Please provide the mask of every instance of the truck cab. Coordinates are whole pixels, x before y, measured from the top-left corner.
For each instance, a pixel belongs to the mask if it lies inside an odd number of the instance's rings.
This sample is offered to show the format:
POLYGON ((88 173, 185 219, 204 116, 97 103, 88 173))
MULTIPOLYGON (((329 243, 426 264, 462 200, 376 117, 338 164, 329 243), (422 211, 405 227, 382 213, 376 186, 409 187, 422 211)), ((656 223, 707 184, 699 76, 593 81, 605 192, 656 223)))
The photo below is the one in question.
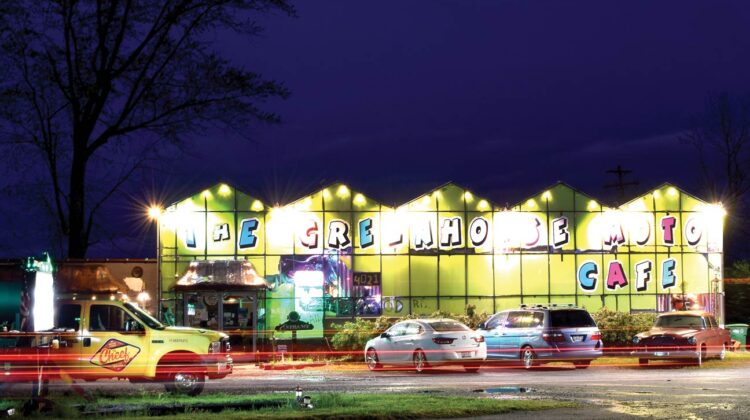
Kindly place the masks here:
POLYGON ((116 300, 97 300, 93 298, 58 300, 55 305, 55 332, 59 334, 59 348, 55 350, 55 365, 61 374, 90 381, 102 378, 127 378, 133 382, 144 381, 159 381, 164 383, 167 391, 197 396, 202 391, 205 380, 223 378, 233 371, 233 362, 230 354, 229 338, 226 334, 205 329, 166 326, 135 304, 116 300))

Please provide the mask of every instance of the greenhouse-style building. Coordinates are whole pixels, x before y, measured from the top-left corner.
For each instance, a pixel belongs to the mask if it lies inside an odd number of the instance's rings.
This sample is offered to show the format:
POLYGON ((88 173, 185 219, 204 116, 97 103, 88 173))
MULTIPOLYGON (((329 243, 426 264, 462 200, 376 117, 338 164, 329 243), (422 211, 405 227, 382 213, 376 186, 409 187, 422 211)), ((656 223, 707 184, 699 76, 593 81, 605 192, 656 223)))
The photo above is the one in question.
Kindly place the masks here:
POLYGON ((561 182, 512 206, 503 206, 450 182, 399 206, 386 206, 343 184, 333 184, 285 205, 271 206, 254 196, 221 183, 167 207, 159 219, 159 263, 162 305, 175 314, 178 324, 242 332, 253 339, 248 349, 257 350, 258 341, 273 333, 278 338, 288 337, 290 332, 274 331, 294 311, 313 328, 296 333, 301 338, 321 338, 330 325, 355 317, 398 316, 442 311, 462 314, 468 305, 474 305, 477 311, 490 313, 524 304, 574 304, 592 311, 605 307, 624 312, 660 312, 686 307, 707 309, 722 319, 723 273, 722 238, 724 211, 720 204, 707 203, 667 183, 620 206, 611 207, 561 182))

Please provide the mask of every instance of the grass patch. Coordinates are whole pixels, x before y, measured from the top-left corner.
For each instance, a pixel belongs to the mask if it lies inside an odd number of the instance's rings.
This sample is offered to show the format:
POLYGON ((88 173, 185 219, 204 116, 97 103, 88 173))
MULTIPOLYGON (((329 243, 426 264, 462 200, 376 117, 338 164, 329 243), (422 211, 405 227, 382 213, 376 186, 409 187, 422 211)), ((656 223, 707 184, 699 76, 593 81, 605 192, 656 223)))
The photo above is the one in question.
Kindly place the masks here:
MULTIPOLYGON (((184 414, 170 415, 170 418, 192 419, 199 415, 203 420, 216 419, 356 419, 435 418, 467 417, 515 412, 522 411, 577 407, 577 403, 551 400, 512 400, 498 399, 485 396, 446 396, 427 394, 401 393, 313 393, 305 393, 311 396, 314 409, 306 409, 300 408, 290 393, 276 393, 248 395, 215 394, 196 397, 175 397, 164 395, 112 397, 100 396, 93 402, 86 403, 86 409, 110 407, 119 405, 138 408, 124 415, 100 416, 101 417, 123 419, 136 419, 153 418, 147 414, 148 407, 169 404, 183 405, 189 407, 184 414), (264 408, 253 410, 225 410, 218 413, 212 413, 201 411, 199 404, 238 403, 244 401, 277 401, 282 404, 277 408, 264 408)), ((58 399, 58 405, 65 405, 59 413, 66 413, 73 405, 81 403, 72 398, 58 399)))

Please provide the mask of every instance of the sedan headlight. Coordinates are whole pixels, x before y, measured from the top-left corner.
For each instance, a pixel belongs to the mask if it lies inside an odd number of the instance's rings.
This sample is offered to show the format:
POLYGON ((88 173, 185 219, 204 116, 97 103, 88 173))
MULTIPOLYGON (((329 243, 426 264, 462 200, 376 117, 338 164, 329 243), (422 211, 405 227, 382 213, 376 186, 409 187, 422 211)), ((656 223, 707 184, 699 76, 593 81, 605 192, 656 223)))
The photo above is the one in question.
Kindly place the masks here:
POLYGON ((221 342, 219 341, 214 341, 216 342, 211 342, 208 349, 208 353, 216 353, 220 352, 221 346, 221 342))
POLYGON ((695 337, 689 337, 687 341, 688 341, 689 344, 694 345, 698 342, 697 341, 695 337))
POLYGON ((633 344, 637 344, 640 343, 641 340, 640 337, 636 336, 632 339, 633 344))

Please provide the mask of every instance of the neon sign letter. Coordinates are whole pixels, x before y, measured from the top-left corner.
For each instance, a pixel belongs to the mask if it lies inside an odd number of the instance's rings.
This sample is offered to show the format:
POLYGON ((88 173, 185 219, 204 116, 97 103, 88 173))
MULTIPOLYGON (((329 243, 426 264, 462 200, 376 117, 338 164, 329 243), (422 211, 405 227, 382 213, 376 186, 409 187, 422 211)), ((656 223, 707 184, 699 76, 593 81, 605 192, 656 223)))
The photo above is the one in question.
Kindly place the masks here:
POLYGON ((462 230, 462 225, 461 218, 457 217, 452 218, 443 218, 440 233, 440 245, 444 247, 459 247, 463 245, 462 230))
POLYGON ((674 245, 674 230, 676 223, 676 218, 672 216, 666 216, 661 219, 661 224, 663 231, 663 241, 665 245, 670 246, 674 245))
POLYGON ((336 219, 338 220, 331 220, 329 223, 329 233, 327 243, 330 248, 340 249, 348 246, 351 242, 349 238, 349 225, 345 221, 336 219))
POLYGON ((359 228, 360 248, 364 249, 369 247, 374 244, 374 237, 371 231, 373 223, 371 218, 366 218, 359 221, 359 228))
POLYGON ((314 249, 318 247, 318 224, 316 220, 311 219, 308 223, 311 223, 305 231, 304 229, 304 236, 300 237, 299 240, 302 245, 310 249, 314 249))
POLYGON ((215 225, 213 235, 213 241, 216 242, 222 241, 230 239, 229 226, 228 222, 223 224, 219 224, 215 225))
POLYGON ((579 284, 584 291, 592 291, 596 289, 597 282, 598 278, 598 267, 596 263, 591 261, 587 261, 582 264, 579 268, 578 273, 578 280, 579 284))
POLYGON ((702 230, 697 221, 695 217, 690 217, 687 221, 685 225, 685 238, 689 245, 693 246, 697 245, 700 241, 702 237, 702 230))
POLYGON ((552 224, 553 246, 555 249, 559 249, 569 242, 568 221, 567 217, 563 216, 552 220, 552 224))
POLYGON ((258 229, 259 224, 259 220, 256 218, 252 218, 250 219, 245 219, 241 221, 241 226, 239 234, 238 245, 239 249, 253 248, 257 245, 257 237, 253 232, 258 229))
POLYGON ((432 229, 432 227, 428 220, 425 220, 418 223, 419 226, 415 226, 413 232, 413 236, 414 248, 417 250, 428 249, 432 247, 434 243, 432 229))
POLYGON ((674 271, 676 267, 676 260, 670 258, 663 261, 662 268, 662 288, 667 289, 672 287, 676 285, 677 277, 674 271))
POLYGON ((489 231, 489 225, 487 220, 482 217, 476 217, 471 221, 469 228, 469 235, 472 245, 476 247, 481 247, 487 239, 489 231))
POLYGON ((607 277, 606 285, 609 290, 613 290, 627 286, 628 282, 624 272, 622 264, 619 261, 615 260, 610 262, 607 277))
POLYGON ((640 292, 647 291, 648 283, 651 279, 652 262, 649 260, 645 260, 640 262, 635 265, 636 279, 636 290, 640 292))

